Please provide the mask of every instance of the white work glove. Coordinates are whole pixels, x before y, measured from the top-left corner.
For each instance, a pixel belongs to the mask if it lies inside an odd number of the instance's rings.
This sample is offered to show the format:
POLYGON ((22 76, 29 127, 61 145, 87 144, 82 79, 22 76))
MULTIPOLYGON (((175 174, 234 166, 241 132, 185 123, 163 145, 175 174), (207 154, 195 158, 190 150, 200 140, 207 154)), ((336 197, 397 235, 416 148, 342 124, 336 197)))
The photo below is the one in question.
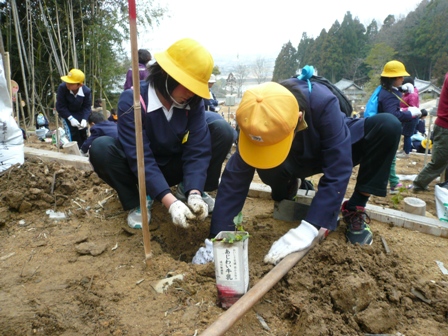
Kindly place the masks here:
POLYGON ((187 203, 189 207, 197 217, 200 220, 204 220, 208 215, 208 205, 205 203, 200 194, 189 194, 187 203))
POLYGON ((419 108, 411 106, 411 107, 408 108, 408 111, 411 112, 412 116, 412 118, 421 117, 421 112, 419 108))
POLYGON ((402 86, 401 88, 403 92, 405 92, 409 93, 409 94, 414 92, 414 87, 411 83, 407 83, 403 85, 402 86))
POLYGON ((72 127, 78 127, 78 129, 80 125, 79 121, 72 116, 69 116, 68 119, 70 122, 72 127))
POLYGON ((82 119, 79 127, 81 129, 83 129, 87 127, 87 121, 84 119, 82 119))
POLYGON ((190 210, 182 201, 178 200, 177 200, 171 204, 168 210, 172 218, 172 222, 176 225, 178 225, 184 228, 188 227, 187 219, 195 219, 195 216, 190 210))
POLYGON ((318 235, 319 231, 312 225, 304 220, 302 220, 300 225, 296 228, 290 230, 278 240, 274 242, 264 260, 265 263, 271 263, 275 265, 282 259, 286 256, 294 252, 301 251, 306 249, 310 247, 314 240, 318 235))
POLYGON ((209 239, 205 239, 205 247, 200 247, 193 258, 192 261, 193 264, 205 264, 210 262, 214 262, 213 246, 213 242, 209 239))

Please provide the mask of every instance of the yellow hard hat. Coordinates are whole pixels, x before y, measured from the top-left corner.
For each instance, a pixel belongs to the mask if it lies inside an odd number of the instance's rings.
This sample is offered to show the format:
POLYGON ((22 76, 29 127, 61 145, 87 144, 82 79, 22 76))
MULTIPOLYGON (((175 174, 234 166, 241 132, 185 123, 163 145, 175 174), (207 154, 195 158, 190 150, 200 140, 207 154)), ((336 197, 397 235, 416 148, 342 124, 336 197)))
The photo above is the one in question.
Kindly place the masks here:
POLYGON ((209 99, 210 95, 208 81, 212 72, 214 63, 212 56, 203 46, 193 39, 188 38, 184 38, 171 45, 166 51, 154 54, 154 56, 158 64, 172 77, 179 83, 192 92, 203 98, 209 99))
MULTIPOLYGON (((427 147, 428 139, 424 138, 426 139, 423 139, 421 143, 422 147, 426 149, 427 147)), ((429 149, 432 149, 432 142, 433 141, 429 140, 429 149)))
POLYGON ((65 76, 62 76, 61 79, 63 81, 70 84, 81 84, 83 83, 85 79, 85 75, 84 74, 81 70, 77 69, 71 69, 69 73, 65 76))
POLYGON ((393 60, 385 64, 381 77, 387 77, 392 78, 409 76, 411 75, 407 72, 403 63, 395 60, 393 60))

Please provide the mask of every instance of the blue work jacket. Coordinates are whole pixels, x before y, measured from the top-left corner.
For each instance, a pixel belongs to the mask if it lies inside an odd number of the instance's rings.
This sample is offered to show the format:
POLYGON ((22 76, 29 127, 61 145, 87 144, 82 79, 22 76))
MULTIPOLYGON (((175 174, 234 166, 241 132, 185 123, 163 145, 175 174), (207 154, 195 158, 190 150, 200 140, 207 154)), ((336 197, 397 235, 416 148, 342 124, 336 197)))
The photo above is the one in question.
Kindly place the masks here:
POLYGON ((90 128, 90 135, 84 142, 81 148, 81 150, 85 153, 87 153, 93 141, 97 138, 103 136, 108 136, 112 137, 116 139, 118 138, 117 128, 117 124, 115 122, 107 121, 108 120, 100 122, 94 125, 90 128))
POLYGON ((83 89, 84 96, 78 95, 74 96, 67 87, 65 81, 58 86, 57 95, 56 109, 59 114, 62 118, 67 119, 71 115, 80 122, 82 119, 87 120, 91 112, 92 101, 91 94, 91 89, 84 85, 79 89, 83 89))
MULTIPOLYGON (((352 155, 352 145, 364 138, 364 118, 348 118, 340 109, 338 99, 327 87, 318 83, 312 83, 312 90, 309 94, 307 82, 293 78, 281 83, 292 92, 299 90, 303 92, 308 101, 309 111, 303 116, 309 128, 299 132, 295 135, 289 155, 299 162, 314 174, 323 173, 318 185, 318 189, 312 201, 305 220, 316 225, 332 230, 336 228, 338 215, 353 168, 352 155)), ((242 209, 256 169, 243 162, 238 149, 228 162, 223 173, 217 196, 211 223, 211 233, 215 234, 222 230, 233 230, 233 219, 242 209)))
MULTIPOLYGON (((143 142, 145 174, 147 194, 152 198, 161 200, 166 194, 170 192, 170 188, 159 166, 164 166, 175 156, 181 156, 184 187, 186 191, 195 189, 203 192, 211 156, 211 139, 207 123, 206 124, 204 105, 202 101, 198 106, 190 109, 184 109, 174 108, 172 118, 168 121, 162 107, 152 111, 145 111, 148 104, 148 92, 149 84, 145 81, 141 81, 140 86, 141 96, 144 103, 142 107, 142 136, 143 142)), ((138 176, 137 167, 136 137, 135 130, 133 89, 128 89, 121 94, 118 104, 118 139, 126 155, 130 167, 136 176, 138 176)))
POLYGON ((379 91, 378 102, 378 113, 390 113, 397 117, 401 122, 411 121, 413 119, 411 112, 407 111, 401 111, 400 106, 400 100, 402 96, 401 92, 394 88, 389 91, 383 88, 379 91))

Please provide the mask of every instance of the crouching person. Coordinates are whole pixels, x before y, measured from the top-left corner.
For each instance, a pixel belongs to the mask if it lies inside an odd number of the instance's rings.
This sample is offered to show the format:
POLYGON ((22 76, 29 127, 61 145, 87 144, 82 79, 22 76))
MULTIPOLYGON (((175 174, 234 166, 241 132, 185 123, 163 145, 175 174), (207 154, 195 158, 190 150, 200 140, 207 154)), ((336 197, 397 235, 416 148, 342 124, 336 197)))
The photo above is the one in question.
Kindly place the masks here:
MULTIPOLYGON (((167 208, 174 224, 184 227, 188 226, 187 220, 196 218, 203 221, 213 210, 215 200, 204 191, 217 190, 223 162, 232 144, 233 131, 223 118, 207 123, 203 99, 209 97, 208 82, 213 66, 212 56, 202 45, 191 39, 183 39, 176 42, 165 51, 155 55, 156 63, 150 66, 148 78, 140 83, 144 156, 148 219, 153 202, 156 198, 167 208), (178 185, 176 196, 172 193, 170 187, 178 185)), ((133 103, 133 89, 128 89, 121 94, 118 104, 118 140, 104 136, 95 140, 90 148, 90 161, 99 177, 116 190, 124 210, 130 210, 127 220, 129 226, 133 228, 142 228, 142 219, 139 204, 136 140, 133 103)))
MULTIPOLYGON (((263 182, 271 187, 273 201, 293 200, 298 188, 298 180, 322 173, 317 190, 306 216, 297 227, 290 230, 274 243, 265 257, 264 262, 275 264, 290 253, 309 248, 317 237, 336 229, 338 216, 341 210, 343 220, 346 224, 346 237, 349 243, 371 244, 373 238, 365 208, 370 195, 386 196, 389 172, 401 135, 400 121, 392 115, 382 113, 369 118, 350 118, 340 111, 338 99, 323 85, 293 78, 279 83, 273 82, 262 84, 246 91, 235 115, 240 129, 237 152, 227 162, 218 190, 209 238, 213 238, 221 231, 234 231, 233 218, 242 210, 255 170, 263 182), (360 164, 355 190, 350 199, 342 204, 353 166, 360 164)), ((193 263, 205 263, 214 260, 211 241, 206 238, 206 246, 199 249, 193 259, 193 263)))

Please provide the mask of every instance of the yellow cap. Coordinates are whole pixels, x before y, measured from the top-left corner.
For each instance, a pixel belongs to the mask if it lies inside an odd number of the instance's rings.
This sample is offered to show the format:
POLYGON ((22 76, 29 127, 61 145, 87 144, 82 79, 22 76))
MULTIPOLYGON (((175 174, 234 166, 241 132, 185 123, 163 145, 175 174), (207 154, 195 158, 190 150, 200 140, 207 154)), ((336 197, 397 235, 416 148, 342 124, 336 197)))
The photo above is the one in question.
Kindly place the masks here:
POLYGON ((403 63, 395 60, 394 60, 385 64, 381 77, 387 77, 392 78, 409 76, 411 75, 407 72, 403 63))
MULTIPOLYGON (((428 143, 428 139, 426 138, 421 141, 421 145, 425 150, 426 148, 428 143)), ((432 142, 433 141, 429 140, 429 149, 432 149, 432 142)))
POLYGON ((69 73, 65 76, 62 76, 61 79, 63 81, 70 84, 80 84, 84 83, 85 77, 84 73, 81 70, 77 69, 71 69, 69 73))
POLYGON ((239 141, 238 143, 240 155, 245 162, 251 166, 262 169, 267 169, 275 167, 279 165, 286 159, 291 147, 299 117, 299 106, 297 100, 290 91, 280 84, 273 82, 267 82, 250 89, 245 92, 239 107, 236 112, 236 119, 240 129, 239 141))
POLYGON ((210 95, 208 81, 212 73, 214 62, 212 56, 203 46, 193 39, 185 38, 176 42, 165 51, 154 55, 157 62, 165 71, 179 83, 192 92, 203 98, 209 99, 210 95))

